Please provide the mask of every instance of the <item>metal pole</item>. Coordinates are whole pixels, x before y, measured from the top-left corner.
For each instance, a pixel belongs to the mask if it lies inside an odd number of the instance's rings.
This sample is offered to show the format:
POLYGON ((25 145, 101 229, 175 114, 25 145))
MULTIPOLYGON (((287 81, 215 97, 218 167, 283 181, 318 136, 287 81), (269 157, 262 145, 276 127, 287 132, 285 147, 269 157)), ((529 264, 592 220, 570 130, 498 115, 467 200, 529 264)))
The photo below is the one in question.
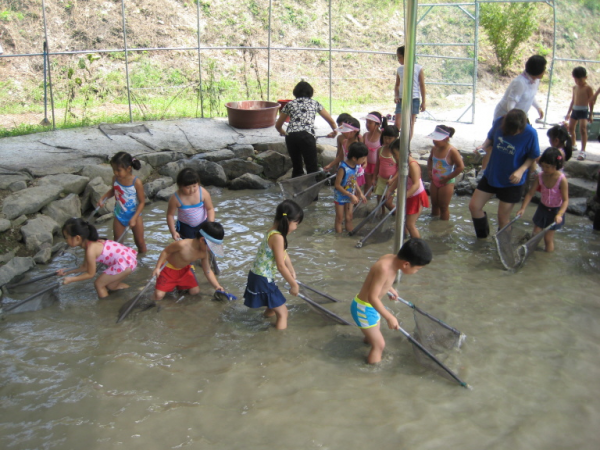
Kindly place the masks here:
POLYGON ((478 68, 478 57, 479 25, 479 5, 478 0, 475 0, 475 29, 474 38, 473 75, 473 85, 472 108, 472 118, 471 123, 474 123, 475 115, 477 86, 478 68))
POLYGON ((331 4, 331 0, 329 0, 329 111, 331 115, 333 113, 332 108, 332 17, 331 4))
POLYGON ((46 1, 42 0, 43 18, 44 33, 46 46, 46 53, 44 54, 44 58, 47 58, 47 66, 50 91, 50 96, 52 116, 52 123, 53 131, 56 130, 55 119, 55 111, 53 99, 53 88, 51 76, 51 67, 49 53, 49 46, 48 41, 47 26, 45 10, 45 2, 46 1))
POLYGON ((128 57, 127 34, 126 28, 125 7, 124 0, 121 0, 122 8, 122 20, 124 43, 125 58, 126 70, 126 78, 127 90, 128 102, 129 110, 130 122, 133 122, 131 101, 129 76, 128 57))
POLYGON ((271 37, 272 29, 271 31, 272 23, 272 0, 269 0, 269 14, 268 37, 268 68, 267 73, 268 71, 267 80, 267 101, 270 101, 270 88, 271 66, 271 37))
POLYGON ((412 99, 415 57, 416 39, 416 16, 418 5, 418 0, 406 0, 405 23, 405 49, 402 94, 402 127, 400 135, 400 158, 397 194, 396 221, 396 230, 394 242, 394 253, 398 252, 404 240, 404 235, 406 203, 406 185, 408 174, 408 159, 410 152, 410 134, 412 111, 412 99))
MULTIPOLYGON (((552 4, 553 12, 553 43, 552 60, 550 65, 549 84, 547 94, 547 99, 544 117, 543 122, 544 127, 546 126, 547 122, 548 111, 550 100, 554 69, 554 65, 556 54, 556 10, 555 3, 554 0, 552 4)), ((593 118, 590 119, 593 120, 593 118)))
MULTIPOLYGON (((202 81, 202 77, 201 54, 201 43, 200 12, 200 2, 196 2, 197 6, 197 43, 198 47, 197 51, 198 55, 199 84, 199 91, 201 111, 201 117, 204 118, 203 102, 202 81)), ((197 115, 197 108, 196 113, 197 115)))

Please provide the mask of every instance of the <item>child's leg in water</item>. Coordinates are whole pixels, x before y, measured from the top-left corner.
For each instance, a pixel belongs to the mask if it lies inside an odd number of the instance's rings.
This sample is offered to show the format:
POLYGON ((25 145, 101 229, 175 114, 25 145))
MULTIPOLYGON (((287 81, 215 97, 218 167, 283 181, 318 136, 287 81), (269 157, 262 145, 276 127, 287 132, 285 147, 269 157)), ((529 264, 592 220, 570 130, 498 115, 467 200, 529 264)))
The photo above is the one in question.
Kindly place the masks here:
POLYGON ((132 229, 134 240, 139 253, 146 253, 147 249, 146 250, 146 245, 144 237, 144 230, 143 219, 140 215, 136 221, 136 225, 132 229))
POLYGON ((365 342, 372 346, 367 359, 368 364, 374 364, 381 361, 382 354, 385 347, 385 341, 382 334, 380 330, 380 322, 375 326, 370 328, 366 328, 361 329, 365 337, 365 342))
POLYGON ((287 328, 288 310, 285 304, 275 308, 268 308, 265 312, 265 317, 272 317, 274 313, 276 319, 275 326, 277 330, 283 330, 287 328), (269 313, 269 315, 266 314, 269 313))
POLYGON ((121 282, 133 271, 131 269, 127 269, 119 274, 113 275, 109 275, 105 273, 102 274, 95 280, 94 285, 100 298, 104 298, 108 296, 109 291, 119 290, 129 288, 129 285, 121 282))
POLYGON ((353 229, 352 218, 353 220, 353 208, 354 204, 349 203, 345 205, 344 205, 345 227, 346 231, 351 232, 353 229))
POLYGON ((545 251, 548 252, 553 252, 554 250, 554 237, 555 231, 553 230, 549 230, 551 231, 547 231, 544 237, 545 247, 545 251))
MULTIPOLYGON (((448 184, 436 189, 437 191, 437 196, 436 200, 439 214, 441 220, 449 220, 450 216, 449 207, 454 190, 454 184, 448 184)), ((433 196, 432 201, 433 203, 433 196)))
POLYGON ((344 209, 345 205, 341 205, 336 203, 335 206, 335 232, 338 233, 342 233, 342 226, 344 219, 344 209))
POLYGON ((406 219, 405 226, 407 231, 411 238, 420 238, 420 233, 416 227, 416 223, 421 213, 422 207, 420 207, 418 212, 410 215, 406 215, 406 219))

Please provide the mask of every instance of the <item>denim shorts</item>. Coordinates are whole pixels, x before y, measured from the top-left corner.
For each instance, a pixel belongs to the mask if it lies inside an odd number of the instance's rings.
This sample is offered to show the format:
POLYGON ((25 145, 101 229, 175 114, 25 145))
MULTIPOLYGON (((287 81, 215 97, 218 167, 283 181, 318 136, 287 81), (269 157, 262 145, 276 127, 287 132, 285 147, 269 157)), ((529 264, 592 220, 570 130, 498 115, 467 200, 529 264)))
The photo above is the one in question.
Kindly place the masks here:
MULTIPOLYGON (((419 98, 414 98, 416 99, 412 99, 412 114, 416 116, 419 112, 421 103, 419 98)), ((396 108, 395 113, 397 114, 401 114, 402 110, 402 99, 400 99, 400 101, 396 104, 396 108)))

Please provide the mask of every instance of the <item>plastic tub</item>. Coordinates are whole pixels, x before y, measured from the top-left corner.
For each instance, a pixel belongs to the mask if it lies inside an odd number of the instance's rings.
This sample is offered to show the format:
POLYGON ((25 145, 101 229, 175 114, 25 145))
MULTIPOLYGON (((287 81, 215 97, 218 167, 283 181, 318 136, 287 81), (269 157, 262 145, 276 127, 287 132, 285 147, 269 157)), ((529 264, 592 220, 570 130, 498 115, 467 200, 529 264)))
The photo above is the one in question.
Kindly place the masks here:
POLYGON ((279 103, 262 101, 240 101, 238 102, 230 102, 226 103, 229 124, 233 127, 243 129, 264 128, 273 126, 275 124, 277 113, 280 107, 279 103))

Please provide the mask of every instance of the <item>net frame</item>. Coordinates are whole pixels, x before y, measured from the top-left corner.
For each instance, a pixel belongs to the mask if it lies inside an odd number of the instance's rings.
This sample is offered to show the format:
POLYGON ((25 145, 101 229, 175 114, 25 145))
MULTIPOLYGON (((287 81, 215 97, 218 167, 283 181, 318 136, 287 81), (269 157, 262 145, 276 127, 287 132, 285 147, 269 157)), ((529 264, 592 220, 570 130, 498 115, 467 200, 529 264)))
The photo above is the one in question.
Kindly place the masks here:
POLYGON ((292 200, 298 204, 303 209, 310 205, 317 197, 322 186, 327 180, 335 176, 336 175, 331 175, 320 180, 318 179, 324 176, 325 172, 316 172, 297 177, 279 181, 278 183, 283 196, 286 199, 292 200))

